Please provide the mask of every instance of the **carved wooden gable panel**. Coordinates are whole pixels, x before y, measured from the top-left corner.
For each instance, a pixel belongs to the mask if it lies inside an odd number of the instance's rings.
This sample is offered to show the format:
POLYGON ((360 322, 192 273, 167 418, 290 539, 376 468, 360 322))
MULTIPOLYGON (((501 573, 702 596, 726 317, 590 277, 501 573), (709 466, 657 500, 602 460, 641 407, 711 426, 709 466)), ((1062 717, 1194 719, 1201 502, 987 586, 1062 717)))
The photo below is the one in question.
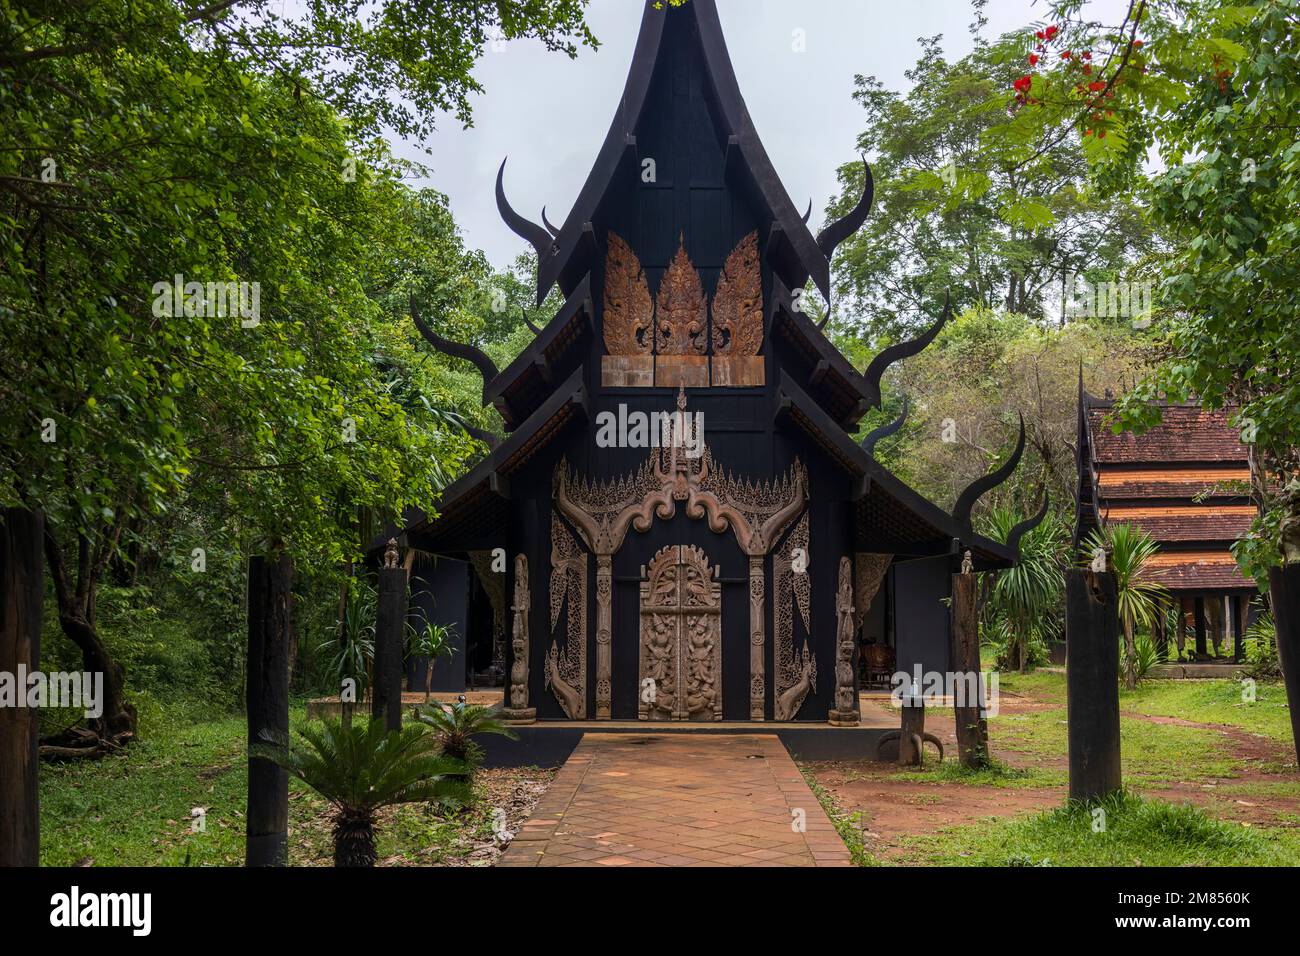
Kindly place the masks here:
POLYGON ((687 252, 684 234, 679 236, 678 249, 661 279, 656 297, 652 300, 642 263, 626 241, 612 230, 607 237, 602 321, 606 355, 602 357, 602 384, 606 387, 660 387, 753 386, 765 384, 764 364, 759 354, 763 341, 763 310, 761 269, 756 231, 745 236, 727 257, 712 301, 712 318, 700 274, 687 252))

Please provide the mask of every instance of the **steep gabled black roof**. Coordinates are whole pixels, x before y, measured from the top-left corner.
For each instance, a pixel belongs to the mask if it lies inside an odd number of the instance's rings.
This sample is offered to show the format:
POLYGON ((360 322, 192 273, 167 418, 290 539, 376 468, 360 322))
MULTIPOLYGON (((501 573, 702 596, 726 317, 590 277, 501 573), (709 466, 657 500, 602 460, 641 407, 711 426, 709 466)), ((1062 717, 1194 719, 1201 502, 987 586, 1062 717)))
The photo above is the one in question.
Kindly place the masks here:
POLYGON ((632 63, 618 109, 592 169, 566 221, 549 247, 534 241, 540 248, 538 295, 539 303, 557 282, 567 296, 591 267, 586 259, 594 247, 587 238, 591 221, 629 151, 635 148, 635 132, 643 112, 659 57, 664 49, 665 24, 668 16, 695 18, 718 120, 728 146, 728 169, 735 168, 770 212, 781 235, 781 263, 788 286, 799 287, 810 277, 829 301, 829 261, 790 199, 755 130, 735 76, 713 0, 691 0, 679 9, 656 9, 647 2, 632 63))

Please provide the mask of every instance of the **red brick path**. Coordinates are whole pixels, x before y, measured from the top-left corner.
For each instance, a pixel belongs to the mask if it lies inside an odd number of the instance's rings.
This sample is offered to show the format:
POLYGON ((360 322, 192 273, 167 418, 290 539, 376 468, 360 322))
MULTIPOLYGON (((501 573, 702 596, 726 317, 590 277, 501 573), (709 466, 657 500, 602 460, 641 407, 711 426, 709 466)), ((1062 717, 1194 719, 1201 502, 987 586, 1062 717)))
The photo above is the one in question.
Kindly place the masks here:
POLYGON ((584 736, 497 865, 504 866, 850 866, 849 853, 776 735, 734 734, 588 734, 584 736))

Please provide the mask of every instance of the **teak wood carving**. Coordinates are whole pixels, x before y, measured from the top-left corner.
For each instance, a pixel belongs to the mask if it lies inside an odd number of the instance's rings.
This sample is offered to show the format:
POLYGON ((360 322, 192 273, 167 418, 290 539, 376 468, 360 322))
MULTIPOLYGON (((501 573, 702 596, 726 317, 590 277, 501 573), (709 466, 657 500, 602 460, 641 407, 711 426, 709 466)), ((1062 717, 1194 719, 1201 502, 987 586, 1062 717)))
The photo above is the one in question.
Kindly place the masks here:
POLYGON ((763 337, 763 311, 761 277, 758 254, 757 231, 746 236, 728 256, 718 283, 713 301, 712 320, 712 339, 714 355, 758 356, 763 337))
POLYGON ((553 514, 551 528, 551 573, 549 591, 551 633, 555 632, 562 608, 566 617, 564 650, 560 651, 553 639, 545 663, 545 685, 551 689, 567 718, 578 720, 586 719, 587 625, 587 555, 558 515, 553 514))
POLYGON ((649 355, 652 347, 651 330, 654 308, 641 263, 629 246, 620 236, 611 231, 608 235, 605 270, 603 335, 607 353, 612 356, 649 355))
POLYGON ((859 723, 859 712, 856 683, 853 666, 856 627, 853 594, 853 580, 852 563, 848 557, 842 557, 839 563, 836 600, 836 676, 835 707, 830 713, 829 722, 834 725, 851 726, 859 723))
POLYGON ((722 720, 721 589, 716 567, 711 567, 704 552, 698 547, 675 545, 661 549, 653 558, 640 586, 639 718, 651 720, 722 720))
POLYGON ((789 721, 794 719, 810 691, 815 689, 817 674, 816 658, 807 643, 796 651, 794 633, 794 615, 796 607, 806 634, 810 634, 810 576, 809 516, 806 510, 795 525, 780 552, 774 556, 775 651, 776 681, 774 704, 775 720, 789 721))
POLYGON ((560 459, 553 477, 553 495, 556 508, 571 523, 597 560, 596 719, 611 717, 612 557, 621 547, 630 527, 644 534, 656 519, 671 520, 680 502, 691 519, 704 519, 715 534, 731 529, 740 548, 750 558, 750 718, 763 720, 766 683, 764 668, 765 625, 764 606, 766 590, 764 559, 771 545, 805 506, 808 484, 805 466, 796 458, 788 474, 775 482, 752 483, 718 472, 707 444, 700 458, 689 459, 676 447, 654 450, 639 470, 630 476, 606 482, 588 482, 569 472, 568 459, 560 459))
POLYGON ((509 696, 510 706, 501 712, 506 719, 517 722, 532 722, 536 716, 536 710, 528 706, 529 611, 531 606, 527 557, 521 554, 516 556, 514 567, 514 598, 511 610, 513 615, 512 632, 512 660, 510 672, 509 696))

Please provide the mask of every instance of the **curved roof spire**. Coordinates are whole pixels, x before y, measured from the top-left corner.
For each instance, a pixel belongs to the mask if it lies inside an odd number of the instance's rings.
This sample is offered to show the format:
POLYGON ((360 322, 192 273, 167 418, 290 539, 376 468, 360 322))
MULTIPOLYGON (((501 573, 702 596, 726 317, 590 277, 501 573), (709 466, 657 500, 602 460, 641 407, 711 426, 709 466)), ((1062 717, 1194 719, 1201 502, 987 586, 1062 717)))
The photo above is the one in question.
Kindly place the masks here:
POLYGON ((503 180, 507 158, 502 161, 497 175, 495 191, 498 210, 502 218, 510 229, 533 246, 539 257, 539 261, 544 261, 552 251, 553 243, 551 234, 544 228, 518 214, 511 206, 505 195, 503 180))
POLYGON ((881 401, 880 382, 888 367, 898 361, 918 354, 932 342, 952 316, 950 294, 946 294, 944 310, 939 320, 917 338, 892 345, 879 353, 872 361, 863 374, 868 388, 874 397, 874 403, 877 407, 881 401))
MULTIPOLYGON (((811 277, 826 301, 830 298, 829 263, 786 191, 755 130, 734 73, 714 0, 693 0, 678 8, 646 3, 628 77, 617 110, 595 162, 569 216, 554 239, 553 254, 541 256, 537 294, 540 303, 557 282, 566 296, 587 272, 581 262, 570 264, 583 245, 584 235, 609 187, 615 182, 626 152, 636 148, 635 134, 649 97, 651 84, 660 55, 672 55, 664 38, 668 17, 693 17, 706 73, 704 88, 713 99, 721 141, 735 147, 761 202, 766 206, 789 251, 786 284, 793 289, 811 277)), ((536 234, 514 230, 537 247, 536 234)), ((545 234, 541 226, 532 227, 545 234)))
POLYGON ((834 252, 838 245, 855 233, 867 219, 872 206, 874 195, 874 182, 871 169, 864 156, 862 160, 864 171, 864 185, 863 192, 854 208, 844 216, 832 223, 817 236, 817 245, 828 260, 832 259, 834 252))

